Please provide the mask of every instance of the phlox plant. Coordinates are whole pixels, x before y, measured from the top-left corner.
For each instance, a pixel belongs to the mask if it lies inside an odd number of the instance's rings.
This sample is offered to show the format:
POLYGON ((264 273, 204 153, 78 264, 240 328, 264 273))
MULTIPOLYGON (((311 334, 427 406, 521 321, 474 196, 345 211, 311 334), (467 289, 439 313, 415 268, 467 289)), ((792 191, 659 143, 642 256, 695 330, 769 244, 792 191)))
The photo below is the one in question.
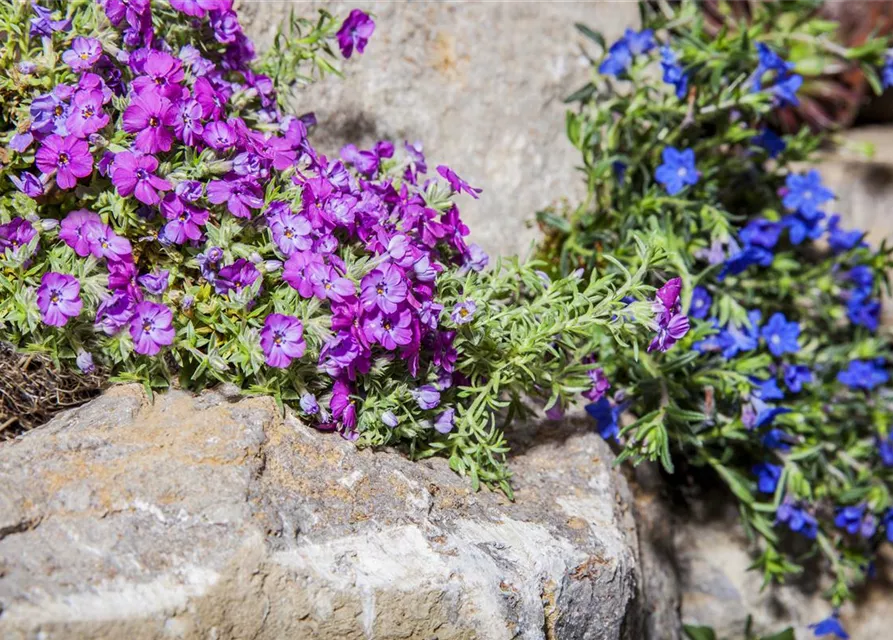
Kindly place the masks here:
POLYGON ((511 494, 503 429, 512 419, 568 403, 575 394, 594 391, 596 362, 585 357, 614 342, 634 350, 659 327, 651 302, 655 289, 651 271, 666 259, 645 234, 636 238, 637 268, 551 279, 535 264, 504 260, 487 270, 488 255, 465 239, 469 232, 453 199, 460 194, 476 198, 480 192, 444 165, 430 172, 420 144, 380 142, 369 150, 347 145, 335 159, 317 152, 307 135, 316 123, 311 113, 297 118, 286 111, 292 91, 325 73, 338 72, 337 59, 362 54, 375 30, 374 18, 356 9, 343 22, 323 11, 315 22, 294 16, 282 28, 271 51, 258 58, 228 0, 15 0, 0 4, 0 335, 22 350, 48 354, 56 364, 142 384, 151 392, 174 384, 197 391, 224 381, 291 406, 310 424, 365 445, 400 445, 413 456, 446 455, 453 470, 511 494))
MULTIPOLYGON (((852 588, 871 576, 878 546, 893 539, 893 442, 891 438, 890 339, 880 326, 881 293, 888 289, 889 247, 869 247, 862 230, 848 229, 836 211, 834 195, 810 163, 827 137, 808 130, 781 136, 775 127, 778 110, 798 104, 798 91, 808 89, 813 75, 832 65, 857 64, 876 90, 893 81, 893 63, 885 56, 889 43, 877 38, 856 49, 845 49, 834 40, 836 25, 815 17, 819 1, 756 4, 752 23, 730 23, 712 37, 696 2, 641 3, 643 26, 608 47, 600 34, 578 24, 601 53, 592 58, 593 80, 568 99, 577 106, 566 116, 569 139, 580 150, 589 196, 578 205, 544 211, 537 218, 546 235, 538 253, 556 275, 580 269, 609 273, 615 260, 633 270, 640 261, 629 240, 648 231, 671 254, 666 266, 681 277, 681 311, 692 328, 670 351, 644 354, 637 360, 622 346, 610 358, 608 345, 600 354, 606 380, 614 392, 588 407, 603 433, 618 440, 621 460, 660 460, 669 473, 681 464, 708 469, 737 499, 744 524, 760 551, 754 565, 770 583, 804 571, 803 566, 822 567, 827 596, 835 609, 852 596, 852 588)), ((816 634, 845 634, 835 614, 815 626, 816 634)))

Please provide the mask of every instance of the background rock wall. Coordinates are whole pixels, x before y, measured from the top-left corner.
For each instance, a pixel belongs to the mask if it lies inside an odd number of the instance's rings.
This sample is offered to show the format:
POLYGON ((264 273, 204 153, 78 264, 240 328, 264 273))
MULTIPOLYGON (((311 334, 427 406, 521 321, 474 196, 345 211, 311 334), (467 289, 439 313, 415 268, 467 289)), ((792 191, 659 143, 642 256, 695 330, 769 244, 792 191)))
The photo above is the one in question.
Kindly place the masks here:
POLYGON ((277 28, 293 8, 310 17, 321 5, 337 15, 346 15, 351 8, 361 7, 375 15, 376 31, 364 55, 345 62, 346 79, 329 78, 306 89, 296 107, 299 113, 314 111, 321 123, 313 139, 320 150, 335 154, 346 142, 367 146, 379 139, 423 141, 431 172, 436 164, 447 164, 473 185, 485 189, 479 201, 461 197, 460 206, 473 240, 493 255, 526 254, 537 233, 526 226, 535 211, 564 196, 578 199, 585 192, 580 173, 576 172, 577 154, 565 137, 564 98, 586 82, 590 68, 580 49, 585 39, 573 28, 576 21, 602 31, 609 42, 639 20, 636 2, 503 2, 481 3, 453 2, 273 2, 241 2, 246 28, 262 50, 270 44, 277 28))

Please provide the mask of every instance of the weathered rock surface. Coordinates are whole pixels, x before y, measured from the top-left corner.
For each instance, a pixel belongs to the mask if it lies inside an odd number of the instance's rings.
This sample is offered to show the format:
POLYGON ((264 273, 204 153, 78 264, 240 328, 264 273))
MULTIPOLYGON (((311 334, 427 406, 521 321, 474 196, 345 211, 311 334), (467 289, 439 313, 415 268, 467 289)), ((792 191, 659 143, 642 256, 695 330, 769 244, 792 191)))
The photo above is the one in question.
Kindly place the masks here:
POLYGON ((603 32, 609 42, 639 22, 636 2, 368 2, 333 2, 244 2, 239 12, 260 49, 268 47, 276 30, 293 8, 310 17, 320 5, 341 16, 356 6, 375 13, 376 31, 363 56, 347 61, 345 79, 329 78, 302 91, 296 112, 315 111, 320 123, 313 141, 323 152, 336 153, 346 142, 366 146, 379 139, 423 141, 431 172, 437 164, 447 164, 484 192, 478 202, 464 196, 459 205, 472 233, 471 238, 493 255, 525 255, 538 232, 527 225, 537 210, 564 197, 579 199, 585 194, 585 181, 577 170, 579 155, 566 139, 564 99, 589 79, 589 66, 579 49, 584 40, 572 26, 579 21, 603 32))
MULTIPOLYGON (((159 395, 151 405, 137 386, 115 387, 102 397, 0 447, 0 633, 3 639, 161 638, 271 639, 296 638, 642 638, 653 612, 663 610, 658 592, 644 593, 630 489, 611 466, 612 453, 598 437, 571 423, 519 433, 513 466, 518 492, 514 504, 492 492, 475 493, 439 459, 414 464, 396 452, 359 451, 339 438, 309 430, 292 417, 281 418, 271 399, 231 399, 213 391, 196 397, 178 391, 159 395)), ((678 621, 659 637, 676 637, 678 621)))

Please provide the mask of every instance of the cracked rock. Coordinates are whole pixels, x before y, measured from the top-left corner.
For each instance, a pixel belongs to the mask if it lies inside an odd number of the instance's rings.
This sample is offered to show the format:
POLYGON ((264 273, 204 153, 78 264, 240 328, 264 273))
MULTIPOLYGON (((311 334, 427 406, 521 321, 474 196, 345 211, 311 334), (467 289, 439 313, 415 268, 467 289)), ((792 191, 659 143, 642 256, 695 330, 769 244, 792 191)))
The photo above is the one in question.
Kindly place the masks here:
MULTIPOLYGON (((639 544, 632 516, 632 498, 623 477, 611 469, 613 455, 600 439, 575 422, 537 424, 514 436, 518 446, 512 464, 518 489, 515 503, 487 490, 476 493, 440 459, 413 463, 395 451, 361 451, 336 436, 316 432, 289 415, 283 418, 269 398, 233 400, 212 391, 198 396, 176 391, 160 395, 150 404, 138 386, 122 386, 26 435, 0 445, 0 611, 1 638, 253 639, 308 638, 531 638, 604 639, 644 637, 648 617, 669 594, 644 593, 639 544)), ((673 637, 673 624, 662 630, 673 637)))

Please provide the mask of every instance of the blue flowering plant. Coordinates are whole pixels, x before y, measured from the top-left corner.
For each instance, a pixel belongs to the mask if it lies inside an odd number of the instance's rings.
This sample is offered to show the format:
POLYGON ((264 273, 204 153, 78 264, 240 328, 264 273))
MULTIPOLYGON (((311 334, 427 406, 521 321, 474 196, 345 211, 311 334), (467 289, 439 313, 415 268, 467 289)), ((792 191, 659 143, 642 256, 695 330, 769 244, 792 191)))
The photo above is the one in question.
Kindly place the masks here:
MULTIPOLYGON (((743 522, 760 549, 755 565, 770 583, 801 572, 812 554, 827 571, 827 596, 836 608, 850 597, 852 587, 867 579, 877 547, 893 537, 893 443, 891 439, 890 340, 880 327, 881 299, 892 257, 889 247, 869 247, 864 231, 847 228, 835 205, 835 196, 809 164, 827 138, 805 130, 782 136, 777 127, 778 110, 797 103, 805 73, 790 57, 859 66, 877 89, 891 73, 885 40, 871 40, 855 50, 834 42, 834 24, 814 18, 815 1, 755 4, 751 22, 710 32, 696 2, 642 4, 643 29, 607 47, 600 35, 580 26, 602 53, 593 57, 593 80, 568 99, 577 106, 566 115, 569 139, 580 150, 589 196, 578 205, 541 211, 537 220, 546 234, 538 253, 556 275, 579 270, 609 274, 618 262, 631 271, 641 263, 629 240, 648 231, 670 255, 663 268, 651 271, 655 287, 677 275, 678 302, 669 315, 656 307, 657 318, 677 342, 670 350, 654 349, 635 358, 625 347, 602 346, 602 374, 613 391, 588 407, 601 432, 619 443, 621 460, 660 460, 669 473, 677 466, 702 468, 726 485, 739 504, 743 522)), ((817 629, 837 628, 835 616, 817 629)))
POLYGON ((271 51, 258 58, 229 0, 16 0, 0 4, 0 267, 0 338, 23 350, 47 355, 57 366, 97 372, 113 381, 141 382, 150 392, 173 385, 199 390, 223 381, 294 407, 312 425, 366 445, 399 445, 415 457, 445 455, 456 472, 511 493, 503 429, 512 419, 565 404, 576 394, 593 390, 595 363, 583 358, 606 344, 643 344, 658 327, 649 302, 639 302, 629 317, 625 297, 644 301, 654 294, 650 272, 665 260, 665 252, 637 238, 638 266, 631 272, 548 277, 536 264, 507 260, 487 270, 488 256, 472 243, 453 198, 461 194, 477 198, 480 191, 444 165, 430 173, 420 145, 381 142, 366 150, 347 144, 334 159, 318 152, 307 137, 315 118, 287 114, 288 95, 303 84, 337 68, 337 59, 363 53, 376 26, 370 15, 354 10, 343 22, 322 11, 316 21, 294 17, 283 26, 271 51))

